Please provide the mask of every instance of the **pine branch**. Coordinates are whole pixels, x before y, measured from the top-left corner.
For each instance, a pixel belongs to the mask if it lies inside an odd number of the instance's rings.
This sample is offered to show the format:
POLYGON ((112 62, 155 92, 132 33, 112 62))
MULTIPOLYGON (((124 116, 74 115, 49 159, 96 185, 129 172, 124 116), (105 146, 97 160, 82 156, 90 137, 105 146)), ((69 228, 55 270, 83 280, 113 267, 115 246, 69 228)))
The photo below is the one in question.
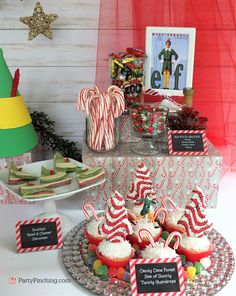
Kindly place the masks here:
POLYGON ((32 111, 31 114, 32 122, 37 133, 38 133, 39 139, 41 144, 46 146, 52 149, 54 153, 56 151, 57 151, 61 152, 63 156, 72 158, 76 160, 81 161, 82 159, 81 150, 80 152, 76 146, 76 142, 63 139, 63 137, 56 135, 55 130, 55 123, 53 120, 49 119, 47 114, 43 112, 32 111))

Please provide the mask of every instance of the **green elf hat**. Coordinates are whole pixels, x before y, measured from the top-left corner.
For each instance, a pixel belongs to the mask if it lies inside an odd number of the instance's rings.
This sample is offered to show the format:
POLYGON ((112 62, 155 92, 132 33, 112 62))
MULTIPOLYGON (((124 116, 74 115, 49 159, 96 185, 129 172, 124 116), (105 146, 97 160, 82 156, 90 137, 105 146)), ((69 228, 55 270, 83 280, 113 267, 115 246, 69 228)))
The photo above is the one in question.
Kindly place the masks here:
POLYGON ((23 97, 18 93, 16 97, 11 97, 12 83, 13 79, 4 58, 2 49, 0 47, 0 157, 13 157, 18 156, 33 149, 37 144, 38 140, 32 122, 29 112, 25 104, 23 97))

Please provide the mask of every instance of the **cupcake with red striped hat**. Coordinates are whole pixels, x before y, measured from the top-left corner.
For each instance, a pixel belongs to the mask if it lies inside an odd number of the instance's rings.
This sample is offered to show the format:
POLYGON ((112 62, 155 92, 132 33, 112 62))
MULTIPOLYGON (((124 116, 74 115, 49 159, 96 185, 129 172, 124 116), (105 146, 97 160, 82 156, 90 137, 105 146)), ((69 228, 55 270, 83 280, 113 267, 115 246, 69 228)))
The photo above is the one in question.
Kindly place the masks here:
POLYGON ((104 219, 104 217, 98 217, 96 212, 92 204, 88 203, 84 203, 82 207, 83 212, 85 217, 89 220, 88 209, 90 209, 94 218, 95 219, 88 223, 84 230, 84 233, 86 237, 92 245, 93 244, 98 245, 104 238, 105 240, 105 235, 103 235, 99 234, 98 227, 103 221, 104 219))
POLYGON ((165 222, 164 226, 167 232, 168 231, 170 233, 174 231, 179 231, 177 232, 183 233, 185 230, 183 226, 178 224, 179 219, 181 218, 184 213, 184 210, 182 209, 178 209, 173 200, 169 197, 164 197, 161 199, 161 203, 162 207, 167 208, 166 206, 167 202, 171 205, 172 211, 168 211, 168 214, 165 220, 165 222))
POLYGON ((199 262, 203 258, 207 257, 211 254, 213 250, 213 246, 209 239, 204 234, 212 228, 212 223, 209 223, 205 213, 206 206, 205 201, 205 197, 203 193, 199 187, 195 187, 197 188, 192 191, 192 196, 189 203, 186 207, 182 216, 178 221, 178 225, 184 227, 185 232, 182 236, 182 240, 180 244, 178 249, 178 253, 185 255, 188 261, 199 262))
MULTIPOLYGON (((163 225, 166 217, 167 216, 167 212, 165 208, 160 208, 156 210, 154 214, 153 219, 148 219, 148 212, 145 217, 140 219, 133 227, 133 233, 127 237, 131 244, 134 245, 138 245, 141 250, 151 243, 150 242, 149 237, 147 233, 150 233, 152 237, 155 242, 158 241, 162 234, 162 227, 156 221, 161 213, 163 213, 161 218, 160 220, 160 224, 163 225), (148 231, 143 236, 142 240, 139 239, 139 231, 144 229, 148 231)), ((145 208, 145 202, 143 208, 144 210, 145 208)))
MULTIPOLYGON (((138 217, 140 216, 140 213, 143 207, 143 202, 138 199, 147 197, 150 199, 155 203, 156 196, 155 192, 153 188, 153 183, 150 178, 150 172, 143 162, 139 164, 135 171, 135 179, 133 180, 126 198, 126 206, 128 210, 129 215, 129 219, 132 221, 135 220, 135 216, 138 217)), ((152 206, 149 214, 152 215, 154 211, 152 206)))
POLYGON ((110 267, 123 267, 127 265, 129 261, 133 256, 134 252, 130 244, 126 239, 126 236, 132 233, 132 227, 128 217, 127 211, 125 207, 125 203, 124 198, 116 191, 111 197, 108 203, 107 207, 104 221, 99 225, 99 232, 107 237, 98 245, 96 251, 97 256, 102 262, 102 263, 110 267))

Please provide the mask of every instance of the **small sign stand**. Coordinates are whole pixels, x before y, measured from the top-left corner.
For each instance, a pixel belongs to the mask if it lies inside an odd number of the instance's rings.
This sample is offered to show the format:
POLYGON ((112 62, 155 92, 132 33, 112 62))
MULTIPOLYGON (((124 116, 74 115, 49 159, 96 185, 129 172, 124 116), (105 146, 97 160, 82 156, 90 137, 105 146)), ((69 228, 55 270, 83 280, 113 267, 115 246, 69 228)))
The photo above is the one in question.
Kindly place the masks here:
POLYGON ((133 296, 148 296, 146 295, 159 296, 166 295, 184 296, 186 291, 183 274, 183 270, 180 257, 174 257, 176 258, 154 259, 134 259, 130 261, 131 287, 133 296))
POLYGON ((16 236, 17 252, 20 253, 48 250, 58 249, 62 247, 61 219, 58 217, 54 218, 50 218, 32 220, 18 221, 16 224, 16 236))
POLYGON ((206 155, 208 154, 207 143, 206 133, 205 130, 172 130, 168 132, 168 139, 169 155, 176 156, 195 156, 206 155))

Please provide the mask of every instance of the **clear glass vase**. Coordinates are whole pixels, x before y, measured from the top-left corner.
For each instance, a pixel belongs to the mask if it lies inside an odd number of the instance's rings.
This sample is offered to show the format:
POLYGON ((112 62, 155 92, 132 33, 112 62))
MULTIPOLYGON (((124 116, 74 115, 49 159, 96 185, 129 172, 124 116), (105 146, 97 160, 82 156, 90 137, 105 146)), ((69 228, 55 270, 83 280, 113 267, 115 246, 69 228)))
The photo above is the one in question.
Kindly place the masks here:
POLYGON ((96 152, 105 152, 113 150, 116 148, 120 141, 119 122, 120 118, 116 118, 112 120, 108 120, 105 122, 103 121, 99 122, 95 122, 91 120, 90 116, 89 115, 86 119, 86 142, 88 147, 92 150, 96 152))
POLYGON ((126 107, 128 107, 135 103, 143 102, 143 95, 144 73, 144 69, 146 56, 135 56, 135 48, 134 50, 134 54, 128 53, 127 52, 111 53, 109 56, 109 70, 110 84, 117 86, 123 90, 126 103, 126 107))
POLYGON ((133 143, 132 148, 133 152, 137 154, 146 155, 152 155, 157 154, 161 151, 161 147, 160 143, 161 143, 166 134, 166 124, 168 113, 168 108, 164 107, 159 104, 149 104, 141 103, 143 104, 138 104, 129 109, 130 124, 131 128, 131 133, 135 136, 141 138, 141 141, 137 143, 133 143))

